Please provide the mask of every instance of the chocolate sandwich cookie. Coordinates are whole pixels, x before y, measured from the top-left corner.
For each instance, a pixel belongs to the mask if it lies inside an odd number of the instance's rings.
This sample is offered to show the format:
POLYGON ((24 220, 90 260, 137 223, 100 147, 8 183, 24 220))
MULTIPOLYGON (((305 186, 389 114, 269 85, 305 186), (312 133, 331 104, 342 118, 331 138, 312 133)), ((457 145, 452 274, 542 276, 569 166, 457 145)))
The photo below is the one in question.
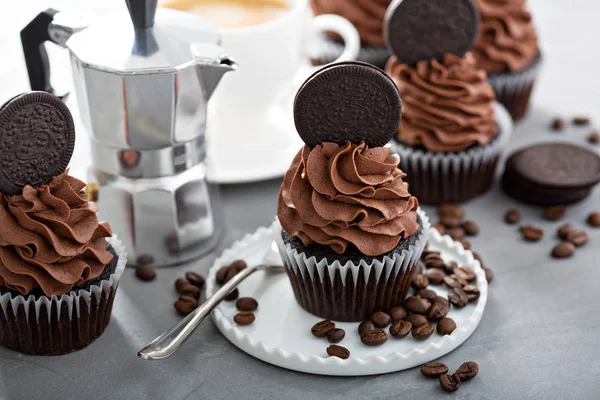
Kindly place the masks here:
POLYGON ((502 180, 503 189, 509 195, 517 199, 528 203, 545 206, 562 205, 574 203, 582 200, 589 195, 592 189, 600 180, 600 156, 584 148, 566 143, 542 143, 519 150, 510 156, 506 162, 505 170, 502 180))
POLYGON ((296 128, 301 138, 308 146, 313 147, 325 142, 332 142, 342 145, 349 141, 357 145, 363 141, 370 147, 377 147, 386 145, 396 133, 401 118, 402 104, 398 90, 394 82, 382 70, 369 64, 360 62, 343 62, 326 66, 308 78, 297 93, 294 104, 294 119, 296 128))
POLYGON ((36 188, 49 183, 54 177, 63 173, 69 164, 75 143, 75 131, 72 117, 66 105, 57 97, 45 92, 30 92, 16 96, 3 105, 0 109, 0 156, 2 172, 0 176, 0 192, 6 195, 16 195, 21 193, 24 186, 30 185, 36 188))
POLYGON ((384 28, 384 37, 389 51, 397 57, 401 62, 410 66, 416 66, 418 61, 435 59, 441 62, 445 53, 453 54, 462 58, 472 47, 477 37, 479 26, 479 13, 472 0, 395 0, 389 7, 386 14, 384 28))

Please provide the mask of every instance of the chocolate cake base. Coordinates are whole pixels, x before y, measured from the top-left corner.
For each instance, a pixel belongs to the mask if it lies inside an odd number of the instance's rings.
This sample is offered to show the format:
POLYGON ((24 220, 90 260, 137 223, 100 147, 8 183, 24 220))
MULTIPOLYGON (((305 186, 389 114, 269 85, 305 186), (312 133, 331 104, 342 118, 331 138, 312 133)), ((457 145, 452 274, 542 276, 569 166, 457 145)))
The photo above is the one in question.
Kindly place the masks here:
MULTIPOLYGON (((103 291, 98 298, 92 294, 90 304, 81 296, 76 296, 80 312, 78 317, 73 303, 72 316, 71 316, 66 302, 62 302, 59 310, 54 301, 47 297, 48 302, 43 301, 37 314, 33 302, 29 303, 29 307, 27 311, 24 305, 19 305, 15 314, 9 303, 6 312, 0 306, 0 345, 24 354, 35 355, 59 355, 69 353, 86 347, 102 334, 109 323, 116 290, 111 287, 108 291, 108 296, 103 291)), ((111 274, 115 272, 118 262, 118 257, 112 246, 108 245, 107 248, 115 257, 98 278, 72 290, 75 294, 81 289, 85 290, 109 278, 111 274)), ((0 295, 7 293, 12 293, 14 298, 21 294, 0 286, 0 295)), ((36 299, 44 298, 44 294, 32 292, 36 299)))

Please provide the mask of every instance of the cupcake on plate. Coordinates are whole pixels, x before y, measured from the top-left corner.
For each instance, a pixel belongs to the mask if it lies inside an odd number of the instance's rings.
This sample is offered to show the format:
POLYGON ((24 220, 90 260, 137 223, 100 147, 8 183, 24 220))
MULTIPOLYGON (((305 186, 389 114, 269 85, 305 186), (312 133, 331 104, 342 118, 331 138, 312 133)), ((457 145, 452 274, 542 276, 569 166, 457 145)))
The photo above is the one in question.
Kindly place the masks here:
POLYGON ((383 147, 396 132, 401 113, 401 101, 395 84, 379 69, 366 63, 349 62, 333 64, 324 68, 309 78, 297 94, 294 107, 296 129, 306 144, 295 157, 284 178, 278 200, 278 219, 282 228, 276 239, 298 303, 309 312, 320 317, 341 321, 361 321, 369 318, 374 311, 388 310, 404 301, 427 237, 430 225, 426 216, 419 208, 419 200, 410 194, 405 174, 398 168, 398 156, 390 153, 390 147, 383 147))
POLYGON ((400 168, 407 173, 407 179, 413 194, 426 204, 467 201, 487 192, 493 183, 497 163, 512 132, 512 123, 505 109, 495 101, 494 91, 487 81, 486 73, 477 67, 474 57, 469 52, 477 31, 478 16, 476 8, 470 0, 464 0, 414 7, 415 1, 406 0, 392 6, 387 16, 387 33, 388 43, 394 54, 387 63, 386 72, 395 82, 404 101, 402 121, 392 144, 393 148, 401 156, 400 168), (429 21, 430 27, 424 31, 418 30, 420 20, 429 21))
POLYGON ((495 91, 498 101, 508 109, 514 121, 518 121, 524 117, 527 111, 530 98, 541 62, 541 55, 536 31, 533 25, 531 13, 526 9, 526 0, 475 0, 477 6, 481 15, 481 20, 478 38, 472 50, 479 67, 488 73, 488 79, 495 91))
MULTIPOLYGON (((385 64, 390 55, 385 46, 383 35, 383 22, 386 11, 392 0, 311 0, 311 5, 315 15, 330 14, 337 14, 349 20, 356 28, 361 39, 362 46, 358 56, 358 60, 370 63, 382 68, 385 64)), ((318 62, 324 64, 332 62, 342 54, 344 46, 340 38, 333 34, 322 43, 317 59, 318 62)))
POLYGON ((45 355, 65 354, 87 346, 101 335, 109 322, 115 294, 126 263, 124 249, 117 239, 111 237, 111 229, 107 223, 99 223, 96 214, 98 210, 97 205, 89 200, 84 190, 86 184, 69 175, 66 169, 73 151, 75 137, 73 121, 68 109, 60 99, 45 92, 31 92, 14 97, 0 109, 0 156, 3 172, 0 176, 0 345, 26 354, 45 355))

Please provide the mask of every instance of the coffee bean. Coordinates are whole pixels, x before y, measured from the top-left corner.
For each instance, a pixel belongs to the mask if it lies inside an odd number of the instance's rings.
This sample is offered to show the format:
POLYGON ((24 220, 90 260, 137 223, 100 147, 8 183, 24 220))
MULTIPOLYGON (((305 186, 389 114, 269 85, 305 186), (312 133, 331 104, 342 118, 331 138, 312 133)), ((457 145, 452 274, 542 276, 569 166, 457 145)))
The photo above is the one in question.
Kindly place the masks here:
POLYGON ((442 215, 440 219, 440 223, 445 226, 445 228, 449 229, 453 228, 458 227, 461 225, 462 219, 457 217, 453 215, 442 215))
POLYGON ((544 213, 543 214, 544 219, 551 221, 557 221, 561 219, 565 216, 566 212, 566 208, 562 206, 554 206, 552 207, 548 207, 544 209, 544 213))
POLYGON ((444 269, 447 274, 453 274, 455 269, 458 268, 457 262, 451 261, 446 264, 445 263, 444 269))
POLYGON ((461 279, 461 282, 467 280, 468 276, 467 272, 463 271, 462 268, 464 267, 460 267, 460 268, 455 269, 453 274, 450 276, 454 276, 457 277, 461 279))
POLYGON ((574 231, 576 230, 575 226, 569 223, 560 226, 557 231, 557 236, 563 240, 567 240, 567 236, 569 232, 574 231))
POLYGON ((411 332, 412 328, 412 324, 407 321, 401 320, 399 321, 395 321, 391 326, 389 330, 391 335, 396 338, 403 338, 405 337, 411 332))
POLYGON ((341 359, 348 359, 350 356, 350 351, 346 348, 341 346, 335 345, 330 345, 327 349, 327 354, 331 357, 337 357, 341 359))
POLYGON ((494 276, 493 272, 490 268, 484 267, 483 268, 483 269, 485 273, 487 282, 489 283, 493 281, 494 276))
POLYGON ((390 324, 391 320, 391 316, 386 313, 381 311, 377 311, 371 316, 371 320, 375 326, 375 327, 379 328, 383 328, 387 327, 390 324))
POLYGON ((426 377, 431 378, 438 378, 439 376, 447 373, 449 369, 446 365, 440 362, 434 362, 430 363, 423 364, 420 368, 420 372, 426 377))
POLYGON ((474 251, 472 252, 474 259, 478 261, 482 267, 485 265, 480 254, 474 251))
MULTIPOLYGON (((376 330, 376 328, 374 324, 370 321, 364 321, 359 325, 358 330, 359 335, 362 335, 367 332, 371 331, 376 330)), ((396 308, 400 308, 402 307, 398 307, 396 308)))
POLYGON ((407 310, 404 307, 400 306, 396 306, 389 311, 389 314, 392 320, 393 321, 397 321, 405 319, 408 314, 407 310))
POLYGON ((575 116, 572 121, 574 125, 583 126, 588 125, 590 122, 590 118, 586 116, 575 116))
POLYGON ((315 324, 311 329, 311 333, 316 337, 326 337, 329 333, 330 332, 335 329, 335 325, 332 321, 328 320, 324 320, 315 324))
POLYGON ((418 262, 414 267, 414 273, 415 275, 419 275, 423 273, 423 266, 421 262, 418 262))
POLYGON ((552 122, 551 127, 554 130, 562 130, 565 126, 565 121, 559 118, 555 118, 552 122))
POLYGON ((428 312, 427 316, 429 320, 434 321, 438 321, 444 318, 448 314, 450 307, 448 301, 442 301, 434 300, 428 312))
POLYGON ((421 256, 422 261, 429 257, 435 256, 436 257, 440 257, 441 255, 442 254, 438 251, 424 250, 421 256))
POLYGON ((460 388, 461 384, 460 378, 459 378, 455 375, 444 374, 439 377, 439 381, 442 388, 444 390, 447 392, 454 392, 458 390, 460 388))
POLYGON ((461 207, 456 204, 448 203, 439 206, 437 210, 439 216, 450 215, 451 215, 457 218, 463 218, 464 216, 464 211, 461 207))
POLYGON ((459 241, 465 250, 468 250, 472 247, 470 242, 464 239, 463 239, 459 241))
POLYGON ((447 233, 453 240, 458 241, 464 239, 466 234, 464 229, 461 227, 457 227, 448 230, 447 233))
POLYGON ((412 286, 416 289, 422 289, 427 287, 429 283, 428 277, 422 274, 420 275, 415 275, 412 280, 412 286))
POLYGON ((236 300, 239 296, 239 290, 236 288, 228 294, 224 299, 226 301, 232 301, 236 300))
POLYGON ((427 313, 432 304, 426 299, 424 299, 418 296, 411 296, 406 299, 404 303, 404 307, 410 312, 415 314, 419 314, 423 315, 427 313))
POLYGON ((440 223, 436 224, 435 223, 434 228, 441 234, 439 235, 444 235, 446 234, 446 230, 445 226, 440 223))
POLYGON ((474 236, 478 234, 479 232, 479 226, 473 221, 465 221, 462 226, 467 236, 474 236))
POLYGON ((458 281, 453 278, 457 276, 456 275, 452 275, 444 278, 444 283, 449 289, 454 288, 461 288, 462 286, 458 281))
POLYGON ((186 286, 190 284, 189 283, 186 278, 177 278, 174 284, 177 291, 177 292, 181 293, 182 289, 186 286))
POLYGON ((420 327, 427 324, 428 322, 427 318, 425 316, 417 314, 410 314, 404 319, 407 321, 411 323, 413 329, 420 327))
POLYGON ((258 302, 254 298, 248 297, 241 297, 243 298, 239 298, 236 302, 236 308, 241 311, 255 311, 258 307, 258 302))
POLYGON ((243 260, 235 260, 229 267, 237 272, 239 272, 244 269, 247 268, 247 265, 245 261, 243 260))
POLYGON ((600 227, 600 212, 593 212, 588 216, 587 221, 588 225, 589 225, 596 228, 600 227))
POLYGON ((552 257, 557 258, 568 258, 574 255, 575 251, 575 246, 570 242, 566 242, 566 241, 560 243, 554 247, 551 253, 552 257))
POLYGON ((591 144, 596 144, 600 143, 600 132, 594 131, 589 134, 586 139, 591 144))
POLYGON ((458 269, 465 275, 465 279, 469 282, 476 280, 476 275, 474 271, 470 268, 465 266, 458 269))
POLYGON ((338 343, 342 341, 345 337, 345 331, 342 329, 336 328, 334 329, 328 333, 327 337, 329 342, 332 343, 338 343))
POLYGON ((152 268, 146 265, 138 265, 135 270, 135 274, 137 278, 143 281, 151 281, 155 279, 157 274, 155 270, 152 268))
POLYGON ((444 268, 445 264, 442 258, 438 255, 432 255, 425 258, 425 259, 424 263, 426 268, 431 269, 431 268, 442 269, 444 268))
POLYGON ((465 382, 474 378, 478 373, 479 369, 478 364, 472 361, 469 361, 464 363, 456 370, 455 375, 459 378, 461 382, 465 382))
POLYGON ((145 265, 152 264, 154 261, 154 259, 152 255, 147 254, 143 254, 137 257, 137 264, 140 265, 145 265))
POLYGON ((192 297, 197 300, 200 298, 201 291, 200 290, 197 286, 192 285, 188 283, 182 287, 181 288, 180 294, 185 296, 192 297))
POLYGON ((420 327, 413 329, 411 333, 414 339, 421 341, 425 340, 432 336, 435 330, 434 325, 428 323, 420 327))
POLYGON ((465 307, 469 302, 469 300, 466 293, 460 288, 453 288, 448 291, 448 298, 451 304, 456 307, 459 308, 465 307))
POLYGON ((226 283, 230 281, 238 272, 235 268, 230 267, 224 280, 224 283, 226 283))
POLYGON ((479 290, 476 286, 472 285, 468 285, 463 287, 463 290, 466 294, 469 301, 470 302, 472 302, 478 299, 480 295, 480 291, 479 290))
POLYGON ((504 221, 509 224, 515 224, 519 222, 521 218, 520 216, 520 212, 516 209, 510 209, 505 213, 504 217, 504 221))
POLYGON ((460 276, 455 274, 457 273, 459 270, 460 269, 456 269, 454 274, 450 275, 450 278, 454 279, 460 286, 461 287, 468 285, 468 281, 464 278, 463 279, 463 275, 460 276))
POLYGON ((255 316, 253 312, 244 311, 236 314, 233 318, 234 322, 239 325, 243 326, 252 324, 255 320, 255 316))
POLYGON ((442 336, 447 335, 451 335, 456 328, 457 327, 455 322, 452 318, 445 317, 438 322, 437 327, 437 333, 442 336))
POLYGON ((540 229, 530 225, 526 225, 528 226, 523 226, 519 229, 524 239, 528 241, 538 241, 542 239, 543 237, 543 231, 540 229))
POLYGON ((430 302, 434 300, 437 296, 436 292, 432 290, 428 289, 421 289, 414 293, 414 295, 430 301, 430 302))
POLYGON ((425 275, 428 279, 430 284, 435 285, 439 285, 443 283, 443 279, 447 275, 440 269, 433 268, 426 271, 425 275))
POLYGON ((203 288, 205 284, 205 280, 204 277, 194 272, 189 271, 185 275, 186 279, 193 285, 194 285, 200 288, 203 288))
POLYGON ((221 285, 225 283, 225 279, 229 271, 229 266, 223 266, 217 271, 216 278, 217 283, 221 285))
POLYGON ((368 346, 378 346, 384 344, 387 340, 387 336, 386 332, 380 329, 378 329, 373 331, 369 331, 361 335, 361 342, 368 346))
POLYGON ((567 238, 567 240, 577 247, 579 247, 583 246, 589 242, 589 238, 588 233, 582 230, 576 230, 568 233, 567 238))
POLYGON ((188 296, 182 295, 178 299, 174 304, 175 309, 180 313, 184 315, 187 315, 197 308, 198 302, 193 298, 188 296))

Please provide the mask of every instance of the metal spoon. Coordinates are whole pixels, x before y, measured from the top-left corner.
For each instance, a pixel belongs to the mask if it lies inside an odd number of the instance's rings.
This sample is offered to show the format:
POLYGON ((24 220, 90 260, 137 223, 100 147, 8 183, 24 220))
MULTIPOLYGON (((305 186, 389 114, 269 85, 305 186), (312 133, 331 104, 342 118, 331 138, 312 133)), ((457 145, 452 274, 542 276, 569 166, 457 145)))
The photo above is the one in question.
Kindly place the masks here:
POLYGON ((266 252, 263 258, 263 263, 255 266, 246 268, 237 274, 211 297, 191 313, 166 332, 155 339, 138 352, 139 357, 146 360, 159 360, 168 357, 177 351, 180 347, 199 325, 229 293, 237 287, 243 280, 256 271, 281 272, 285 271, 284 267, 280 265, 281 261, 275 242, 273 242, 270 249, 266 252))

